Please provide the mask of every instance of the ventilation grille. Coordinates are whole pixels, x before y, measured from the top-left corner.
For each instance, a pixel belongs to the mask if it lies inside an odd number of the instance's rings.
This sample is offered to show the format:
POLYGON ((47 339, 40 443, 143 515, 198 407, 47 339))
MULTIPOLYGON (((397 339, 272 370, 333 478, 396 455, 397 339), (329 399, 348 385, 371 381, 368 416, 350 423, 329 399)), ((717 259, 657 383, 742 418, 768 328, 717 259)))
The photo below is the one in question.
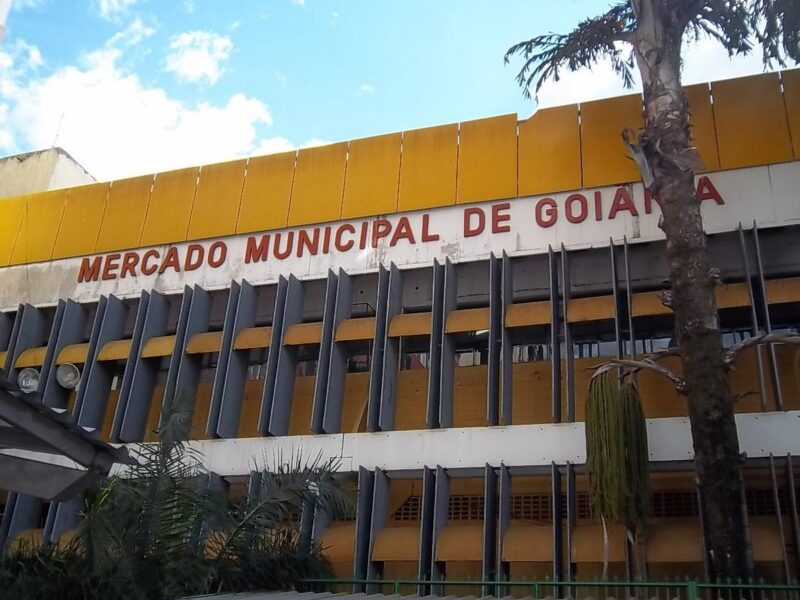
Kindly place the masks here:
MULTIPOLYGON (((686 518, 699 516, 699 506, 696 492, 692 490, 653 491, 650 496, 649 516, 655 518, 686 518)), ((514 494, 511 498, 511 519, 534 521, 552 521, 552 498, 550 494, 514 494)), ((482 495, 457 495, 449 497, 448 521, 483 520, 485 500, 482 495)), ((771 516, 776 514, 773 491, 769 488, 746 489, 747 512, 751 516, 771 516)), ((418 521, 421 517, 422 500, 420 496, 410 496, 394 513, 395 521, 418 521)), ((576 516, 580 519, 592 518, 591 504, 588 494, 580 491, 576 496, 576 516)), ((785 488, 779 491, 779 500, 782 514, 788 514, 788 499, 785 488)), ((561 494, 562 514, 565 519, 568 511, 566 494, 561 494)))

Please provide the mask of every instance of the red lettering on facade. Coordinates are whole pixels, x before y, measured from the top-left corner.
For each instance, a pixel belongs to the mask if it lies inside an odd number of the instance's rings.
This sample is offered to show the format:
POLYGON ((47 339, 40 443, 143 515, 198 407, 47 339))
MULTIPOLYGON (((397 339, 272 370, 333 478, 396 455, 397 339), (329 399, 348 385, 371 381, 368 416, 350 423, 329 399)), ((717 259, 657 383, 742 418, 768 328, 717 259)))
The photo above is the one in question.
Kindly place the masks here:
POLYGON ((543 228, 547 228, 550 227, 556 223, 558 214, 556 201, 548 197, 539 200, 535 207, 535 218, 537 225, 543 228))
POLYGON ((284 232, 286 236, 286 247, 283 251, 280 247, 281 239, 283 234, 280 232, 274 234, 273 253, 276 259, 282 260, 291 255, 293 246, 294 234, 293 230, 288 232, 284 232))
POLYGON ((645 214, 651 214, 653 210, 653 203, 660 204, 657 197, 654 196, 648 188, 644 188, 644 208, 645 214))
POLYGON ((401 239, 405 239, 411 244, 415 244, 416 242, 412 228, 407 217, 401 217, 398 222, 397 226, 390 242, 390 246, 395 246, 401 239))
POLYGON ((633 216, 639 216, 638 210, 636 208, 628 188, 626 187, 618 187, 614 196, 608 218, 610 219, 614 219, 619 211, 628 211, 633 216))
POLYGON ((309 254, 313 256, 318 253, 319 245, 319 228, 313 228, 310 236, 308 230, 300 230, 298 233, 297 256, 301 258, 306 250, 307 250, 309 254))
POLYGON ((463 234, 465 238, 476 236, 482 233, 485 227, 485 213, 481 208, 475 207, 465 208, 463 215, 463 225, 464 229, 463 234))
POLYGON ((337 228, 334 240, 334 247, 339 252, 345 252, 350 250, 356 242, 352 239, 343 242, 343 234, 347 232, 352 235, 355 235, 356 231, 352 225, 348 224, 343 224, 337 228))
POLYGON ((102 274, 101 277, 102 281, 116 279, 118 275, 116 271, 119 267, 119 261, 122 256, 118 253, 106 255, 102 274))
POLYGON ((511 228, 509 224, 505 224, 510 221, 511 217, 506 211, 510 210, 510 203, 504 203, 493 205, 491 209, 492 219, 491 230, 493 234, 510 232, 511 228))
POLYGON ((438 241, 440 238, 439 234, 435 233, 431 234, 429 230, 430 222, 430 215, 426 213, 422 215, 422 232, 421 241, 424 243, 438 241))
POLYGON ((102 262, 102 257, 95 257, 93 258, 83 258, 78 273, 78 283, 82 283, 92 281, 97 281, 100 275, 102 262))
POLYGON ((163 274, 166 270, 171 268, 175 270, 175 272, 180 272, 180 262, 178 254, 177 248, 171 246, 168 250, 166 255, 160 266, 159 270, 159 274, 163 274))
POLYGON ((219 241, 215 241, 210 246, 208 252, 208 264, 213 268, 218 268, 225 262, 227 255, 227 246, 225 242, 219 241))
POLYGON ((139 255, 134 252, 128 252, 123 255, 121 268, 120 271, 120 278, 124 278, 129 275, 132 277, 136 277, 136 268, 139 262, 139 255))
POLYGON ((268 259, 268 254, 270 235, 266 234, 258 238, 251 236, 247 239, 245 248, 244 263, 249 264, 253 262, 266 262, 268 259))
POLYGON ((725 203, 721 195, 708 176, 702 176, 698 178, 697 187, 697 197, 701 202, 707 200, 713 200, 718 205, 724 205, 725 203))
POLYGON ((602 221, 602 193, 599 191, 594 191, 594 203, 595 221, 602 221))
POLYGON ((332 229, 329 225, 324 228, 323 244, 322 251, 323 254, 328 254, 330 250, 330 245, 332 229))
POLYGON ((154 250, 148 250, 142 255, 141 274, 148 276, 154 274, 158 271, 158 266, 157 262, 160 257, 159 251, 154 250))
POLYGON ((361 224, 361 229, 359 243, 359 249, 366 249, 368 228, 369 222, 363 221, 361 224))
POLYGON ((383 219, 378 219, 374 221, 372 231, 372 238, 371 243, 373 248, 376 248, 380 239, 387 237, 391 233, 392 227, 391 223, 387 220, 383 219))
POLYGON ((581 223, 587 219, 589 207, 587 198, 578 192, 567 197, 565 205, 565 214, 568 222, 575 224, 581 223))
POLYGON ((190 244, 187 248, 186 254, 184 260, 184 271, 192 271, 201 267, 205 256, 205 248, 199 244, 190 244))

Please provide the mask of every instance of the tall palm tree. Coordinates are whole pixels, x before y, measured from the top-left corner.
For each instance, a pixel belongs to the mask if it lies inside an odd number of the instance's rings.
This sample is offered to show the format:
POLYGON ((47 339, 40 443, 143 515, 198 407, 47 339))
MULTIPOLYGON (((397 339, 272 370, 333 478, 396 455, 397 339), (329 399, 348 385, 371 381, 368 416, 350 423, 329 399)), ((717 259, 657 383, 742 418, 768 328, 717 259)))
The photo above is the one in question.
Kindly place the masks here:
POLYGON ((645 126, 634 145, 643 153, 642 176, 661 205, 672 293, 665 299, 674 312, 677 337, 692 430, 696 471, 706 516, 706 540, 712 571, 715 576, 738 577, 750 575, 742 496, 741 459, 714 292, 717 276, 709 260, 694 178, 701 161, 691 142, 688 104, 681 83, 682 45, 686 38, 709 36, 722 44, 731 55, 750 53, 755 45, 760 46, 766 65, 800 59, 800 3, 795 0, 624 0, 615 2, 606 13, 580 22, 570 34, 543 34, 510 47, 505 60, 520 53, 525 60, 517 78, 526 95, 551 79, 557 81, 563 70, 572 71, 608 60, 627 86, 633 83, 634 68, 638 70, 644 92, 645 126))

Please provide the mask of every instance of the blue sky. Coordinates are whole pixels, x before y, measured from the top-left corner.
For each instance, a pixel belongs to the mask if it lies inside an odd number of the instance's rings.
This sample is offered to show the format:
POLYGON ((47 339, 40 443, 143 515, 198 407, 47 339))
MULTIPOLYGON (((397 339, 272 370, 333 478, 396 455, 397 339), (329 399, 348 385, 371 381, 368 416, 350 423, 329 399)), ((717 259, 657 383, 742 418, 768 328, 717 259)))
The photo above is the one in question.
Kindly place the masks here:
MULTIPOLYGON (((13 0, 6 35, 0 46, 0 156, 60 144, 101 180, 154 171, 511 112, 525 118, 537 108, 535 102, 524 99, 514 79, 519 62, 505 67, 502 54, 512 43, 546 31, 566 31, 582 17, 603 11, 608 2, 591 0, 13 0)), ((619 94, 623 88, 605 65, 590 72, 580 72, 542 90, 540 104, 553 105, 619 94)), ((761 71, 758 56, 731 61, 711 41, 703 41, 688 49, 685 80, 694 82, 761 71)))

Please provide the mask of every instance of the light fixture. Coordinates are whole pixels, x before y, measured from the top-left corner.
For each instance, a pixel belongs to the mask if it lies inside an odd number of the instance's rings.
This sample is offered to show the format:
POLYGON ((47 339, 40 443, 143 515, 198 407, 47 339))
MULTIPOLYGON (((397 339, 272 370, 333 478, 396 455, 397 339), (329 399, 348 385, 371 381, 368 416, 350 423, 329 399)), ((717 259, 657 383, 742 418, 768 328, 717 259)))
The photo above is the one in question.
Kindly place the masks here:
POLYGON ((34 368, 27 367, 19 371, 17 378, 18 385, 21 391, 27 393, 32 393, 37 391, 39 385, 40 375, 39 371, 34 368))
POLYGON ((62 387, 69 390, 76 388, 80 381, 81 375, 80 371, 76 365, 68 363, 58 365, 56 372, 56 380, 62 387))

